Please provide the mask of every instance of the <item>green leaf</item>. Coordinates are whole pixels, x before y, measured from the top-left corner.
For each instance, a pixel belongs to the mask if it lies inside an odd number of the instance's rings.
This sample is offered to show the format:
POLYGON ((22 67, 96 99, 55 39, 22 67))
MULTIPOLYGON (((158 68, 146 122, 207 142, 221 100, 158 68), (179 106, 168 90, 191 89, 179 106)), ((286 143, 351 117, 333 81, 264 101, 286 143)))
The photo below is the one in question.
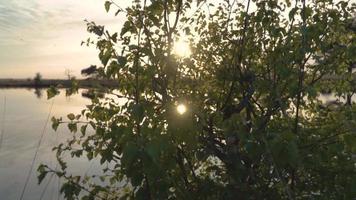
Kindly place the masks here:
POLYGON ((54 117, 51 118, 52 124, 52 129, 56 131, 57 130, 59 125, 61 121, 61 119, 58 119, 54 117))
POLYGON ((123 11, 120 9, 119 9, 115 12, 115 16, 116 16, 121 12, 123 11))
POLYGON ((142 105, 140 104, 136 104, 133 106, 132 113, 134 118, 139 121, 143 121, 142 120, 144 116, 144 109, 142 105))
POLYGON ((118 34, 116 33, 115 33, 111 36, 111 40, 115 43, 117 42, 117 38, 118 34))
POLYGON ((152 159, 153 160, 156 162, 158 160, 160 153, 160 148, 159 144, 153 141, 153 142, 148 145, 147 146, 145 149, 147 153, 152 159))
MULTIPOLYGON (((302 13, 302 15, 303 15, 303 12, 306 12, 305 13, 305 17, 306 19, 312 15, 313 11, 310 7, 306 7, 304 11, 303 10, 302 13)), ((303 16, 301 16, 302 18, 303 16)))
POLYGON ((86 134, 86 130, 88 125, 84 125, 80 127, 82 128, 80 130, 83 136, 86 134))
POLYGON ((299 154, 297 145, 293 142, 289 142, 289 144, 287 146, 288 158, 288 162, 292 167, 296 167, 299 162, 299 154))
POLYGON ((356 134, 345 134, 343 138, 344 141, 347 149, 353 153, 356 153, 356 134))
POLYGON ((124 67, 125 66, 127 62, 127 58, 123 56, 118 56, 117 60, 119 65, 121 66, 119 67, 124 67))
POLYGON ((77 123, 68 123, 68 129, 73 133, 77 132, 77 123))
POLYGON ((126 21, 124 24, 122 29, 121 30, 120 36, 122 36, 126 34, 128 32, 135 33, 137 32, 135 26, 133 26, 133 25, 130 21, 126 21))
POLYGON ((93 151, 89 151, 88 150, 87 155, 88 160, 92 160, 93 158, 93 151))
POLYGON ((72 121, 75 119, 75 115, 72 113, 71 113, 67 115, 67 118, 72 121))
POLYGON ((123 151, 122 159, 122 163, 125 165, 127 166, 125 167, 130 167, 130 166, 137 156, 139 152, 137 148, 134 144, 130 143, 126 145, 123 151))
POLYGON ((146 9, 152 13, 151 17, 152 16, 157 16, 161 14, 163 12, 164 8, 161 1, 153 1, 151 5, 146 9))
POLYGON ((111 55, 112 51, 110 50, 106 50, 105 52, 101 52, 99 55, 99 57, 103 65, 106 66, 108 62, 111 57, 111 55))
POLYGON ((38 184, 42 184, 41 183, 46 176, 48 172, 47 170, 46 172, 46 165, 41 164, 38 168, 37 171, 39 172, 38 179, 38 184))
POLYGON ((141 185, 142 181, 143 181, 144 177, 143 175, 139 173, 135 173, 131 178, 132 179, 130 179, 133 186, 137 186, 141 185))
POLYGON ((75 119, 78 120, 80 119, 81 115, 79 114, 75 116, 75 119))
POLYGON ((105 4, 105 8, 106 12, 109 12, 111 4, 113 3, 109 1, 106 1, 105 4))
POLYGON ((51 99, 52 98, 60 93, 58 89, 56 87, 52 86, 47 90, 47 99, 51 99))
POLYGON ((83 150, 76 150, 71 152, 71 156, 74 157, 74 156, 77 157, 81 157, 81 156, 83 152, 83 150))

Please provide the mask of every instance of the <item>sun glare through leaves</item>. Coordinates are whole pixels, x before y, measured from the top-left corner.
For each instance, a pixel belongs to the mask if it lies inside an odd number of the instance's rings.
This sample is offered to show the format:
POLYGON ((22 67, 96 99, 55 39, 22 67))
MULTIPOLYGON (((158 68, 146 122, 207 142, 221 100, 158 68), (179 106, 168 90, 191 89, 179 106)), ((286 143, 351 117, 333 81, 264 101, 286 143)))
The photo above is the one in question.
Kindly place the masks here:
POLYGON ((174 46, 173 50, 174 54, 175 54, 180 57, 189 57, 191 55, 191 51, 189 43, 187 40, 179 39, 181 40, 177 40, 174 44, 174 46))
POLYGON ((177 107, 177 111, 180 115, 184 115, 182 114, 186 113, 187 109, 185 105, 183 104, 179 104, 177 107))

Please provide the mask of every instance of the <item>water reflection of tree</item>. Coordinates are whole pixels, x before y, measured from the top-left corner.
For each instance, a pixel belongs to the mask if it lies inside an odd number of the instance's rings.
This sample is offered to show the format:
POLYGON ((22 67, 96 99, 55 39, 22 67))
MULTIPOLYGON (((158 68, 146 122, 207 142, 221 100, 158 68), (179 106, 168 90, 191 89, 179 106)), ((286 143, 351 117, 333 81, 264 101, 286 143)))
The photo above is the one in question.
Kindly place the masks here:
POLYGON ((36 74, 33 80, 34 80, 35 87, 38 87, 40 84, 42 80, 42 75, 40 73, 36 73, 36 74))
POLYGON ((104 92, 102 91, 98 91, 94 89, 88 89, 86 90, 85 90, 81 93, 82 97, 90 99, 94 99, 96 97, 100 98, 104 98, 104 92))
POLYGON ((38 99, 41 99, 43 95, 43 93, 42 89, 38 88, 35 88, 34 94, 35 94, 38 99))

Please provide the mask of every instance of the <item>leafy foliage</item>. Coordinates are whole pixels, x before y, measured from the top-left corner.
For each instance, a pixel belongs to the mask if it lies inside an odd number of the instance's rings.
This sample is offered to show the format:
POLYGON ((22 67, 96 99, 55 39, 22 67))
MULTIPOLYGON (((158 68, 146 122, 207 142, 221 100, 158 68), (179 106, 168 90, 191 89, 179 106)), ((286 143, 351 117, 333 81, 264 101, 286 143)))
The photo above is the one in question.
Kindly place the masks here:
MULTIPOLYGON (((356 22, 354 16, 356 5, 346 1, 319 0, 310 2, 265 0, 261 1, 204 1, 180 0, 132 2, 132 6, 122 10, 114 1, 105 1, 105 11, 127 15, 120 33, 111 33, 93 22, 88 22, 88 31, 96 35, 96 42, 88 38, 86 45, 96 44, 102 65, 97 71, 101 77, 118 81, 120 87, 106 92, 112 94, 104 99, 95 98, 80 115, 68 114, 69 121, 52 118, 53 129, 66 122, 74 139, 55 148, 61 169, 57 171, 43 165, 39 169, 41 181, 48 172, 55 173, 65 180, 61 190, 67 199, 172 199, 283 199, 353 199, 356 195, 355 151, 356 141, 356 108, 353 102, 340 103, 336 106, 326 106, 318 96, 326 88, 341 97, 351 97, 355 91, 353 69, 356 62, 356 22), (64 152, 70 152, 72 157, 86 157, 90 160, 99 158, 104 175, 91 177, 75 176, 66 171, 67 167, 63 158, 64 152), (179 57, 172 52, 174 41, 182 37, 190 41, 192 53, 189 57, 179 57), (176 112, 177 104, 185 104, 187 112, 181 115, 176 112), (87 131, 89 127, 94 129, 94 133, 87 131)), ((49 94, 55 94, 52 88, 49 94)))

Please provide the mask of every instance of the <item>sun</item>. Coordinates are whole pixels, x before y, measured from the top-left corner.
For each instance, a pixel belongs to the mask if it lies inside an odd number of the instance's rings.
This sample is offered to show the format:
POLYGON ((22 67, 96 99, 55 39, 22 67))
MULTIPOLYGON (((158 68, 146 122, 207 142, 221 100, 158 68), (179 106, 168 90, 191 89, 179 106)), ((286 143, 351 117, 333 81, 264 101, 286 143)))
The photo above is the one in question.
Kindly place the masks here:
POLYGON ((183 104, 179 104, 177 107, 177 112, 182 115, 187 111, 187 109, 185 105, 183 104))
POLYGON ((191 55, 191 51, 190 46, 188 41, 183 39, 179 39, 181 40, 177 40, 174 44, 173 49, 174 54, 175 54, 180 57, 189 57, 191 55))

